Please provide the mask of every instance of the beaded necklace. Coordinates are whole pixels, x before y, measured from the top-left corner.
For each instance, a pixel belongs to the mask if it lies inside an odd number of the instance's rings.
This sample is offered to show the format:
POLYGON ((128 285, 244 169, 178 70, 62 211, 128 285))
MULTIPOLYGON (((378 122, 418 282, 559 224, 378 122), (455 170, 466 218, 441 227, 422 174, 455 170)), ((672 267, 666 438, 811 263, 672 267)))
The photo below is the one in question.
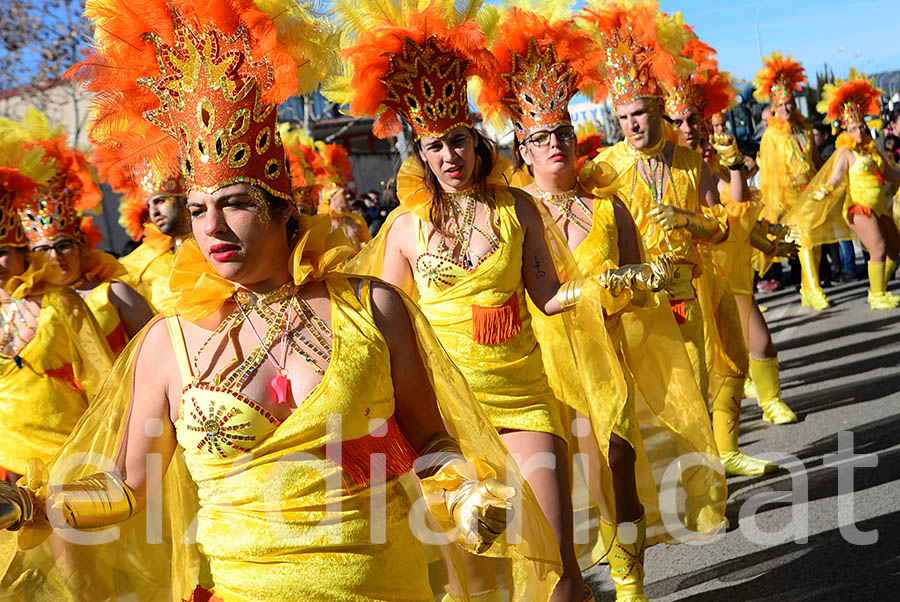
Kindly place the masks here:
POLYGON ((555 207, 557 211, 557 221, 561 216, 563 223, 570 222, 577 227, 586 233, 590 233, 592 222, 592 212, 577 193, 577 186, 571 190, 561 193, 554 194, 543 190, 535 183, 535 187, 540 200, 549 204, 555 207), (580 208, 589 219, 585 219, 572 211, 573 204, 580 208))
MULTIPOLYGON (((670 188, 674 197, 674 204, 678 207, 677 191, 672 184, 671 170, 664 156, 664 151, 666 144, 665 138, 661 137, 659 141, 651 147, 646 149, 635 149, 630 143, 626 142, 628 148, 634 157, 634 162, 632 174, 631 190, 629 200, 629 209, 633 206, 634 198, 637 182, 637 174, 641 173, 641 180, 647 184, 651 197, 651 203, 655 206, 663 205, 663 199, 666 181, 670 184, 670 188)), ((652 239, 659 226, 651 225, 643 239, 645 246, 650 247, 652 239)), ((674 249, 668 234, 665 230, 661 230, 663 237, 670 252, 674 253, 674 249)))
POLYGON ((306 301, 296 295, 296 288, 293 282, 289 282, 266 294, 258 294, 248 291, 236 291, 233 297, 238 307, 221 322, 194 355, 195 382, 200 379, 199 358, 211 341, 227 329, 229 338, 236 358, 213 377, 213 385, 235 391, 240 391, 250 377, 269 356, 279 370, 268 386, 279 404, 285 402, 290 388, 290 382, 285 370, 288 347, 303 358, 317 374, 323 375, 332 355, 332 332, 306 301), (243 361, 239 363, 235 337, 231 333, 244 322, 248 322, 259 343, 243 361), (255 312, 264 320, 268 327, 264 336, 260 336, 250 321, 250 315, 255 312), (281 363, 275 360, 271 350, 279 341, 283 346, 281 363), (222 375, 233 368, 237 364, 233 372, 222 382, 222 375), (291 312, 298 318, 300 324, 293 326, 291 312), (312 335, 314 342, 304 335, 304 330, 312 335), (317 356, 324 366, 311 355, 317 356))
POLYGON ((0 348, 8 346, 12 352, 12 357, 18 369, 24 367, 19 352, 28 344, 19 326, 25 331, 30 330, 29 323, 37 324, 37 317, 28 305, 26 299, 3 299, 1 307, 11 306, 9 310, 0 309, 0 325, 2 325, 4 337, 0 348), (20 343, 18 350, 15 344, 17 337, 20 343))
POLYGON ((471 270, 478 265, 479 258, 475 256, 474 261, 469 252, 472 237, 475 231, 488 241, 490 248, 485 257, 489 255, 499 247, 499 239, 493 230, 486 232, 475 225, 477 198, 471 190, 450 193, 446 196, 454 215, 456 226, 451 245, 447 245, 447 238, 442 236, 435 253, 457 264, 467 270, 471 270), (454 256, 454 252, 458 248, 458 255, 454 256), (465 202, 464 207, 460 207, 465 202))

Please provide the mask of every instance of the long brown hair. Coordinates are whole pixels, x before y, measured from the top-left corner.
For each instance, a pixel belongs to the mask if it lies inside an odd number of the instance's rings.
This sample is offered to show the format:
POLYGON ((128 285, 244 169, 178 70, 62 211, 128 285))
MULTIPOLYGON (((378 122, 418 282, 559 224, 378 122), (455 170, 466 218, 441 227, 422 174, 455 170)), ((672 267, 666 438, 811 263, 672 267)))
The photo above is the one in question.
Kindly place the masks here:
MULTIPOLYGON (((416 140, 414 157, 423 171, 425 187, 432 197, 433 201, 430 208, 430 219, 432 226, 437 233, 445 237, 453 236, 448 227, 453 220, 453 214, 448 203, 443 201, 444 193, 438 178, 422 158, 422 151, 421 140, 416 140)), ((474 186, 477 192, 490 208, 490 224, 492 219, 494 207, 493 198, 487 195, 487 177, 491 172, 494 166, 494 155, 497 151, 497 144, 474 128, 468 128, 475 138, 476 167, 473 173, 474 186)))

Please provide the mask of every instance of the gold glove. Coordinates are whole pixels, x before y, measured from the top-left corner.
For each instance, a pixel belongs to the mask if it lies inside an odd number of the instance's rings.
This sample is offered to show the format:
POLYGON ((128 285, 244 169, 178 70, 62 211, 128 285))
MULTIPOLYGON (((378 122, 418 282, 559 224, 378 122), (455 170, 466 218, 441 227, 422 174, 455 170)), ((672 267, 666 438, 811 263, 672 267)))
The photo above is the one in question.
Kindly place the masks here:
POLYGON ((792 241, 786 241, 776 240, 774 243, 774 247, 768 254, 776 258, 785 259, 797 255, 800 249, 799 245, 792 241))
POLYGON ((710 134, 709 141, 718 154, 720 164, 729 169, 739 169, 744 167, 744 158, 738 147, 736 139, 727 133, 721 134, 710 134))
POLYGON ((0 481, 0 529, 6 529, 12 531, 17 531, 34 517, 34 502, 31 494, 27 489, 5 481, 0 481))
POLYGON ((775 224, 766 224, 766 233, 774 238, 778 240, 785 240, 788 236, 790 232, 790 227, 784 224, 777 223, 775 224))
POLYGON ((509 500, 515 496, 515 489, 504 484, 495 478, 495 473, 492 468, 480 460, 468 461, 463 458, 456 458, 447 463, 433 476, 420 480, 427 500, 440 499, 440 504, 429 503, 429 512, 442 527, 448 531, 454 527, 460 531, 461 539, 472 546, 476 554, 485 552, 503 533, 512 514, 512 505, 509 500))
POLYGON ((670 258, 666 256, 659 256, 648 264, 634 264, 621 267, 614 270, 608 270, 595 277, 596 281, 607 289, 613 296, 617 296, 627 289, 634 291, 647 291, 658 292, 666 287, 673 278, 675 270, 670 258))
POLYGON ((721 242, 727 235, 727 224, 723 225, 715 217, 682 209, 668 205, 657 205, 648 214, 649 220, 668 232, 681 228, 687 229, 694 235, 711 243, 721 242))
POLYGON ((134 493, 118 476, 110 473, 98 473, 63 485, 61 492, 54 495, 51 501, 54 507, 60 507, 67 523, 73 528, 82 529, 98 528, 125 521, 134 514, 136 505, 134 493))
POLYGON ((811 200, 818 202, 823 202, 827 196, 831 194, 834 190, 834 186, 827 184, 810 193, 811 200))

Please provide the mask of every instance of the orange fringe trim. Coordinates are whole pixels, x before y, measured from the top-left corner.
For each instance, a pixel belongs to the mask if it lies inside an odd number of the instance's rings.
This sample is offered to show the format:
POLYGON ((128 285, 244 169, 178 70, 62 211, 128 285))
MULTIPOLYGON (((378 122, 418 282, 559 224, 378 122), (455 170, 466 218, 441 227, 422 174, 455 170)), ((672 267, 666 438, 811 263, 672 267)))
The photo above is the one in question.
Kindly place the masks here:
POLYGON ((679 325, 686 323, 686 304, 685 300, 677 300, 679 301, 670 300, 670 304, 672 312, 675 317, 676 321, 679 325))
POLYGON ((77 392, 81 392, 85 391, 75 377, 72 364, 70 363, 56 369, 44 371, 44 374, 48 376, 65 382, 77 392))
POLYGON ((859 204, 855 204, 849 208, 847 213, 847 217, 857 214, 863 215, 867 217, 872 217, 872 211, 869 207, 859 204))
POLYGON ((473 333, 473 340, 478 343, 485 344, 498 344, 510 340, 521 332, 522 327, 517 293, 513 293, 511 297, 499 307, 487 307, 472 305, 473 333))
MULTIPOLYGON (((326 446, 325 451, 329 460, 338 465, 351 480, 363 486, 369 486, 372 467, 387 477, 402 475, 412 470, 414 461, 418 458, 418 453, 414 450, 401 431, 393 414, 386 422, 387 432, 382 436, 367 435, 356 439, 341 442, 338 453, 333 449, 337 446, 326 446)), ((349 485, 345 480, 345 485, 349 490, 349 485)))

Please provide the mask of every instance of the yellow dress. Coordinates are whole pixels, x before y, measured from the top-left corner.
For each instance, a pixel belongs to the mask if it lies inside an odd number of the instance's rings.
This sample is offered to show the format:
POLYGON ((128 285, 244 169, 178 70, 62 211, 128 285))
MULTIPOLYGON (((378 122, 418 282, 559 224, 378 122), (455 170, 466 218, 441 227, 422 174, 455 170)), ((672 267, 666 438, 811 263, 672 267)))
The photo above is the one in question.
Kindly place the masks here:
POLYGON ((556 400, 544 373, 540 348, 533 334, 522 272, 524 233, 516 215, 514 197, 506 190, 497 187, 494 191, 499 247, 470 272, 452 262, 428 252, 425 239, 425 224, 416 216, 418 257, 414 274, 419 306, 452 359, 462 372, 495 428, 546 432, 563 436, 556 400))
POLYGON ((162 234, 152 223, 145 226, 145 238, 141 245, 125 257, 120 258, 119 262, 126 268, 128 274, 121 279, 144 297, 154 312, 164 313, 173 309, 175 299, 168 286, 168 282, 176 249, 174 238, 162 234))
POLYGON ((129 340, 117 309, 111 301, 109 296, 112 279, 119 279, 127 274, 126 268, 110 254, 95 250, 90 253, 84 265, 84 279, 89 282, 99 282, 99 284, 83 296, 85 303, 91 311, 108 343, 114 356, 118 355, 124 348, 129 340))
MULTIPOLYGON (((708 292, 698 288, 704 261, 697 246, 703 242, 683 227, 668 233, 649 221, 648 215, 654 206, 649 187, 636 172, 636 153, 627 141, 623 140, 613 146, 602 149, 593 161, 609 163, 618 175, 611 188, 627 206, 634 220, 646 250, 651 258, 666 254, 673 256, 676 262, 676 277, 666 291, 680 327, 688 355, 694 368, 699 388, 704 395, 709 391, 705 348, 704 317, 699 298, 708 292)), ((703 160, 699 154, 683 146, 675 145, 670 173, 672 178, 667 184, 661 203, 697 213, 707 212, 699 203, 699 184, 703 160)), ((722 211, 716 218, 726 219, 722 211)))
POLYGON ((23 367, 18 367, 14 358, 0 354, 0 437, 4 442, 0 449, 0 467, 22 474, 26 473, 26 461, 33 456, 47 462, 62 445, 100 387, 111 366, 111 353, 96 322, 80 297, 70 289, 48 284, 46 280, 50 261, 37 254, 32 254, 28 270, 17 279, 17 289, 9 292, 18 298, 34 295, 41 295, 41 307, 34 336, 18 353, 23 367))
POLYGON ((843 214, 845 219, 853 207, 863 207, 867 209, 869 214, 873 213, 878 217, 891 215, 884 186, 884 176, 885 160, 872 141, 868 146, 862 149, 852 149, 855 159, 848 171, 848 192, 843 205, 843 214))
POLYGON ((773 115, 769 120, 761 141, 758 155, 760 188, 762 193, 762 202, 766 205, 760 217, 771 223, 781 223, 783 217, 796 203, 817 172, 814 160, 814 139, 811 125, 801 117, 796 116, 796 124, 773 115), (802 144, 797 139, 798 135, 804 140, 802 144))
MULTIPOLYGON (((173 601, 208 599, 210 591, 226 602, 296 599, 321 601, 432 600, 422 543, 410 535, 409 516, 421 518, 422 503, 412 508, 395 475, 407 467, 410 452, 393 420, 394 400, 387 345, 374 323, 365 281, 360 294, 336 269, 352 251, 342 232, 332 232, 328 218, 301 216, 298 240, 288 263, 296 286, 311 280, 325 281, 332 303, 333 363, 299 409, 279 424, 251 399, 188 379, 176 432, 179 445, 165 472, 158 504, 115 526, 116 540, 79 547, 76 568, 69 557, 54 555, 39 524, 30 523, 16 533, 0 532, 0 563, 10 557, 17 544, 23 549, 43 542, 35 549, 17 554, 0 587, 0 596, 18 602, 123 599, 173 601), (371 490, 362 486, 371 462, 381 464, 370 453, 384 453, 385 481, 373 471, 371 490)), ((497 558, 511 579, 512 602, 547 601, 562 571, 555 536, 517 467, 507 467, 505 447, 412 300, 398 292, 406 307, 444 423, 467 457, 481 460, 522 495, 516 515, 521 524, 516 542, 501 536, 485 554, 497 558)), ((135 364, 143 341, 136 338, 127 346, 77 428, 49 464, 49 485, 57 485, 110 468, 107 459, 119 458, 128 444, 135 364), (93 460, 59 471, 66 458, 85 455, 93 460)), ((180 332, 178 320, 199 319, 218 311, 234 292, 234 285, 211 270, 196 244, 188 240, 179 250, 173 267, 172 290, 178 301, 178 316, 167 323, 180 332)), ((27 483, 41 500, 48 476, 36 470, 28 474, 27 483)), ((440 588, 448 581, 443 563, 437 561, 431 583, 440 588)), ((418 500, 418 486, 411 480, 408 491, 418 500)), ((449 548, 456 561, 464 543, 449 548)), ((180 349, 182 371, 191 373, 180 349)))
POLYGON ((189 471, 198 489, 197 544, 210 565, 211 592, 225 602, 278 602, 289 592, 292 599, 322 602, 365 602, 383 600, 432 602, 425 551, 409 529, 410 503, 397 476, 410 470, 415 455, 394 421, 394 397, 387 346, 372 317, 367 283, 358 298, 346 279, 325 280, 331 297, 334 354, 323 380, 282 424, 259 405, 231 388, 198 382, 191 372, 178 317, 167 318, 185 384, 175 431, 189 471), (352 463, 354 448, 388 455, 388 472, 383 501, 373 501, 373 489, 348 477, 328 447, 343 448, 344 463, 352 463), (370 541, 374 503, 382 503, 386 509, 383 543, 370 541), (383 438, 370 435, 373 423, 389 426, 383 438), (340 416, 340 431, 327 429, 329 417, 340 416), (274 503, 280 510, 279 521, 268 517, 274 503))
MULTIPOLYGON (((672 312, 651 293, 641 300, 625 291, 617 298, 594 294, 593 287, 586 286, 582 300, 573 312, 571 325, 566 314, 555 316, 534 315, 534 329, 545 355, 545 364, 551 386, 563 403, 564 420, 573 422, 581 416, 590 417, 593 439, 574 428, 570 444, 572 454, 592 458, 593 474, 587 479, 589 496, 596 504, 601 498, 609 519, 615 516, 615 502, 608 464, 608 438, 613 432, 627 441, 636 452, 635 478, 647 521, 647 544, 708 539, 722 526, 726 495, 725 479, 709 467, 684 473, 683 482, 685 504, 678 514, 694 533, 681 533, 677 540, 661 520, 658 475, 681 454, 696 452, 717 456, 705 407, 672 312), (598 471, 596 460, 598 445, 601 458, 598 471), (577 346, 576 354, 568 350, 577 346)), ((562 232, 542 205, 538 204, 558 268, 569 279, 600 273, 619 265, 618 230, 612 201, 605 195, 595 196, 591 228, 586 238, 570 254, 562 232)), ((600 529, 588 543, 579 547, 583 565, 599 562, 611 543, 600 529)), ((578 178, 588 190, 596 189, 582 171, 578 178)))

